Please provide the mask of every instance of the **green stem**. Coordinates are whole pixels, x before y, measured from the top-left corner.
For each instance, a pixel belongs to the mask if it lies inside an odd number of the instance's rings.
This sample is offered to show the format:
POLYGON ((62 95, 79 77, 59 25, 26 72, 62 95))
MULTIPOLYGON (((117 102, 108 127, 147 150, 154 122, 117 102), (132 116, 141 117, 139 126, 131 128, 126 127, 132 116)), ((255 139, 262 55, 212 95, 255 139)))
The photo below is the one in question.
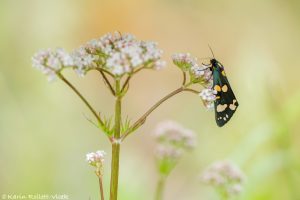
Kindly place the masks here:
POLYGON ((112 145, 112 153, 111 170, 111 174, 110 193, 110 200, 117 200, 118 188, 119 167, 120 147, 120 142, 119 144, 120 138, 120 134, 121 128, 120 130, 121 124, 121 106, 120 87, 120 80, 116 80, 116 85, 115 83, 116 89, 115 88, 116 93, 115 110, 115 126, 114 137, 112 145))
POLYGON ((156 191, 155 200, 162 200, 163 198, 163 193, 165 188, 166 178, 165 176, 161 175, 158 181, 156 191))
POLYGON ((115 92, 110 82, 102 70, 98 70, 102 76, 106 85, 110 90, 113 96, 115 96, 115 92))

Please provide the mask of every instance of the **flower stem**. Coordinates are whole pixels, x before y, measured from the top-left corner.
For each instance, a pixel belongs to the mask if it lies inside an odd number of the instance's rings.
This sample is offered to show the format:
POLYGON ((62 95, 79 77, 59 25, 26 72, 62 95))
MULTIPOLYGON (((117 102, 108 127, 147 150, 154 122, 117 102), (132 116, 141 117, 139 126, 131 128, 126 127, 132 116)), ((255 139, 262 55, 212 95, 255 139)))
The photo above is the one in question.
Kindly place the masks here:
POLYGON ((186 83, 186 72, 185 71, 181 71, 183 72, 183 81, 182 85, 185 85, 186 83))
POLYGON ((199 93, 195 90, 187 88, 186 87, 190 85, 188 84, 187 84, 175 90, 167 95, 161 99, 155 104, 143 115, 123 134, 121 138, 122 141, 131 133, 141 126, 146 120, 147 117, 157 108, 164 102, 175 95, 183 91, 188 91, 196 94, 199 93))
POLYGON ((118 188, 119 167, 120 147, 120 143, 118 142, 120 138, 120 134, 121 128, 120 130, 121 124, 121 106, 120 87, 120 80, 116 80, 116 85, 115 83, 116 89, 115 88, 116 93, 115 112, 115 124, 114 139, 112 145, 112 153, 111 170, 111 174, 110 193, 110 200, 117 200, 118 188))
POLYGON ((102 177, 99 177, 99 184, 100 190, 101 200, 104 200, 104 195, 103 184, 102 177))
POLYGON ((155 200, 162 200, 163 198, 163 194, 165 186, 166 178, 165 176, 161 175, 158 181, 156 191, 155 200))
POLYGON ((74 86, 61 74, 59 73, 57 74, 59 78, 69 86, 79 97, 85 104, 93 114, 97 120, 100 125, 103 126, 104 124, 100 117, 95 110, 90 104, 83 96, 75 87, 76 86, 74 86))
POLYGON ((106 85, 110 90, 113 96, 115 96, 115 92, 110 82, 102 70, 98 70, 102 76, 106 85))

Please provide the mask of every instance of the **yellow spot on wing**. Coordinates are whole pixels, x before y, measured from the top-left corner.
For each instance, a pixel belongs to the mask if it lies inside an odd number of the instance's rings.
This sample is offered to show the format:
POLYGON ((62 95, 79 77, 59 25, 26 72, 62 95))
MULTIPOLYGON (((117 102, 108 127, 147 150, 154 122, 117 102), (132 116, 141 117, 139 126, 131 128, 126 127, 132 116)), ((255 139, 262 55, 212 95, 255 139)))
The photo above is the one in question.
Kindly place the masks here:
POLYGON ((215 85, 214 87, 214 91, 215 89, 218 93, 219 92, 221 91, 221 87, 219 85, 215 85))
POLYGON ((227 76, 226 75, 224 70, 221 72, 223 76, 227 76))

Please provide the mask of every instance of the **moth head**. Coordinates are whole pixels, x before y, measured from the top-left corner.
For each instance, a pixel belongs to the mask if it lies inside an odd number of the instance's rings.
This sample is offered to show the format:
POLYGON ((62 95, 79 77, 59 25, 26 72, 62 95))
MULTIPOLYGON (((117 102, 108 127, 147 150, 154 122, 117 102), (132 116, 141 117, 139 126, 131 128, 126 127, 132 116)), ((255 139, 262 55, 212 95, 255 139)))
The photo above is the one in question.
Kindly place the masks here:
POLYGON ((213 67, 217 67, 218 65, 217 66, 218 61, 214 58, 213 57, 210 61, 210 62, 213 67))

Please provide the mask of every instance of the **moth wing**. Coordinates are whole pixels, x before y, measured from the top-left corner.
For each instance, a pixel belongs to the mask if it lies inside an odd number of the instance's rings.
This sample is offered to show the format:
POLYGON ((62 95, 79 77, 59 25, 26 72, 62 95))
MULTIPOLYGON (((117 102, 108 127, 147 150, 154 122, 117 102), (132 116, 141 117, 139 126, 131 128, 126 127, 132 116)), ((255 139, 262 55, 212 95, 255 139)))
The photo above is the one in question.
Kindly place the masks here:
POLYGON ((228 80, 225 74, 224 69, 225 68, 219 68, 216 70, 214 70, 213 75, 213 87, 217 92, 217 98, 214 103, 215 113, 215 119, 218 126, 221 127, 227 123, 231 118, 239 105, 233 92, 231 88, 228 80))

